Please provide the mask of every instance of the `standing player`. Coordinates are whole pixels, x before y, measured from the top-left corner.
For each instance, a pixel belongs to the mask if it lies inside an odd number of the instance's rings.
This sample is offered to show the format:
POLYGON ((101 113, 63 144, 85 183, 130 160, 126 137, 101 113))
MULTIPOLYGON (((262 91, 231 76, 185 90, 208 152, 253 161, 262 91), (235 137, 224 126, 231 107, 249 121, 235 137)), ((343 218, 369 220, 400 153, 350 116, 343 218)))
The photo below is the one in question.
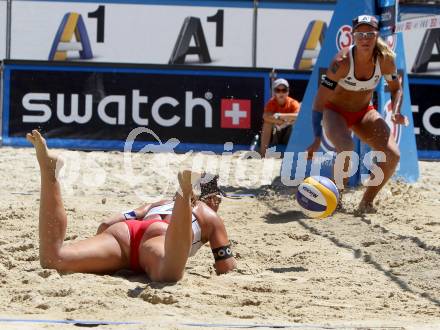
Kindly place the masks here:
MULTIPOLYGON (((393 109, 392 116, 392 121, 397 124, 407 124, 407 118, 400 113, 403 92, 396 68, 394 53, 379 36, 379 27, 378 20, 373 16, 363 15, 353 19, 353 29, 354 45, 339 52, 336 56, 326 74, 323 78, 314 103, 312 118, 315 137, 314 141, 308 149, 309 157, 320 147, 322 131, 321 120, 328 137, 335 147, 338 154, 342 152, 353 152, 354 146, 351 135, 352 131, 375 151, 383 152, 387 160, 378 164, 383 173, 383 178, 379 184, 368 186, 359 205, 358 212, 374 212, 373 203, 375 197, 395 171, 400 158, 399 149, 385 121, 371 104, 373 92, 378 84, 382 74, 387 82, 391 95, 393 109)), ((347 182, 340 179, 342 172, 335 167, 333 177, 341 190, 347 182)), ((348 171, 350 160, 348 156, 344 160, 344 171, 348 171)))

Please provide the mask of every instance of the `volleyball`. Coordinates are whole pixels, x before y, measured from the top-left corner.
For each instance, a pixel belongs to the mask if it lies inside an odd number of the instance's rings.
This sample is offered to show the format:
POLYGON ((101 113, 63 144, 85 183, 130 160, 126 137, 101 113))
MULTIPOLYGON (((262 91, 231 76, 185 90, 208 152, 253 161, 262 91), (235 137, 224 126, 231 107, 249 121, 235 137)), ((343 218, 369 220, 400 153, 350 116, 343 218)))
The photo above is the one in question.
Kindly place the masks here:
POLYGON ((299 186, 296 195, 296 199, 303 213, 311 218, 322 219, 332 215, 337 206, 339 198, 339 192, 335 184, 331 180, 326 177, 320 176, 312 176, 305 179, 299 186))

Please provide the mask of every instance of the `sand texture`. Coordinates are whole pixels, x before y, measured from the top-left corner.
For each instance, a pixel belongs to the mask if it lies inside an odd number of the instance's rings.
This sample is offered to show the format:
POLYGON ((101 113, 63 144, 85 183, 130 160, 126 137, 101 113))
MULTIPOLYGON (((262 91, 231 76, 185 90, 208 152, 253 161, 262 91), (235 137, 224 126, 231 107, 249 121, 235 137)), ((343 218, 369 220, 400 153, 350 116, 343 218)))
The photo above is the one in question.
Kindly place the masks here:
MULTIPOLYGON (((357 217, 351 212, 360 199, 362 190, 350 190, 345 196, 348 213, 339 213, 326 220, 311 220, 302 215, 292 195, 294 191, 277 184, 280 161, 243 160, 245 171, 234 170, 229 177, 222 176, 221 183, 229 193, 256 194, 255 198, 225 199, 218 214, 224 219, 238 262, 238 270, 227 275, 215 276, 212 265, 213 259, 209 247, 204 247, 188 262, 186 276, 179 284, 169 285, 148 282, 146 277, 125 271, 103 276, 88 274, 62 274, 40 268, 38 253, 39 173, 33 149, 0 148, 0 317, 36 319, 77 319, 123 321, 141 321, 142 325, 100 327, 105 329, 190 328, 183 323, 282 324, 312 324, 336 326, 384 326, 406 329, 440 329, 440 163, 420 162, 421 180, 413 185, 393 182, 387 185, 380 196, 378 214, 357 217)), ((112 213, 136 207, 143 200, 153 201, 173 193, 178 169, 193 164, 200 167, 215 166, 216 156, 156 154, 139 154, 134 156, 132 172, 127 174, 122 153, 60 151, 66 159, 63 194, 68 217, 67 242, 93 236, 101 220, 112 213)), ((26 329, 31 325, 5 324, 0 323, 0 329, 26 329)), ((58 329, 72 326, 35 324, 31 328, 58 329)), ((228 157, 233 164, 238 156, 228 157)))

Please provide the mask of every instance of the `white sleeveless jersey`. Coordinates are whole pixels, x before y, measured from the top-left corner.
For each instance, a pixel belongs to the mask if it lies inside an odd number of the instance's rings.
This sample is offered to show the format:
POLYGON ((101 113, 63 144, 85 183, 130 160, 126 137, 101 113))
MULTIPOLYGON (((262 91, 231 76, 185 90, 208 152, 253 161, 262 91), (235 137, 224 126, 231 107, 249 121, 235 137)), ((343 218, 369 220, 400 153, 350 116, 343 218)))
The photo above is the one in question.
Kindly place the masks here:
MULTIPOLYGON (((191 249, 190 256, 194 256, 201 246, 203 246, 201 235, 201 228, 198 222, 196 217, 192 213, 192 222, 193 240, 191 249)), ((154 207, 149 210, 145 217, 145 218, 151 215, 171 215, 174 207, 174 202, 154 207)))
POLYGON ((364 91, 371 90, 375 89, 379 82, 382 75, 382 71, 381 73, 379 58, 377 58, 374 72, 372 76, 369 80, 358 80, 355 76, 355 67, 353 51, 354 49, 354 45, 350 47, 348 52, 350 61, 350 68, 347 76, 339 80, 338 84, 345 89, 351 91, 364 91))

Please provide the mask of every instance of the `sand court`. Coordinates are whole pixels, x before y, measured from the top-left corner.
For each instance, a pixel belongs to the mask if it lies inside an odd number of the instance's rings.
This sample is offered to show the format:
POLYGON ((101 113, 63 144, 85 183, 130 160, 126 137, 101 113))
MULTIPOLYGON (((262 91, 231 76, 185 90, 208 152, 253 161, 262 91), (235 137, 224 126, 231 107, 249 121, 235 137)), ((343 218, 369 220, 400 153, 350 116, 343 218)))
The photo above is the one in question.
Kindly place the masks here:
MULTIPOLYGON (((215 276, 212 254, 208 247, 204 247, 188 262, 185 278, 180 282, 172 285, 152 283, 144 276, 122 271, 113 275, 61 274, 53 270, 43 270, 39 264, 38 241, 39 173, 33 149, 2 148, 0 163, 2 185, 0 203, 0 316, 6 318, 60 320, 103 320, 119 322, 141 322, 145 325, 105 325, 105 329, 126 329, 170 327, 179 328, 194 328, 198 324, 244 324, 313 325, 340 327, 398 327, 408 329, 434 329, 440 326, 440 198, 439 163, 421 161, 421 180, 414 185, 392 182, 380 193, 379 213, 356 218, 352 213, 361 195, 362 190, 351 190, 346 195, 348 213, 339 213, 326 220, 308 220, 300 211, 293 197, 293 190, 276 184, 268 186, 279 174, 280 160, 275 160, 263 179, 254 180, 248 173, 261 173, 261 160, 242 160, 247 167, 243 173, 232 171, 239 179, 221 177, 220 183, 228 193, 256 195, 233 199, 224 199, 219 212, 225 222, 238 263, 238 269, 231 274, 215 276)), ((163 154, 136 154, 133 169, 135 175, 131 184, 127 184, 123 154, 118 152, 78 152, 57 150, 67 156, 66 171, 75 166, 68 159, 80 159, 79 171, 63 189, 63 197, 68 216, 67 241, 86 238, 94 234, 101 220, 109 214, 135 207, 141 202, 136 191, 153 200, 155 196, 170 194, 174 187, 163 189, 165 177, 173 178, 181 166, 191 166, 195 156, 163 154), (158 171, 158 164, 166 159, 169 166, 158 171)), ((68 328, 68 324, 35 324, 35 328, 68 328)), ((1 328, 26 328, 26 325, 10 323, 1 328)))

